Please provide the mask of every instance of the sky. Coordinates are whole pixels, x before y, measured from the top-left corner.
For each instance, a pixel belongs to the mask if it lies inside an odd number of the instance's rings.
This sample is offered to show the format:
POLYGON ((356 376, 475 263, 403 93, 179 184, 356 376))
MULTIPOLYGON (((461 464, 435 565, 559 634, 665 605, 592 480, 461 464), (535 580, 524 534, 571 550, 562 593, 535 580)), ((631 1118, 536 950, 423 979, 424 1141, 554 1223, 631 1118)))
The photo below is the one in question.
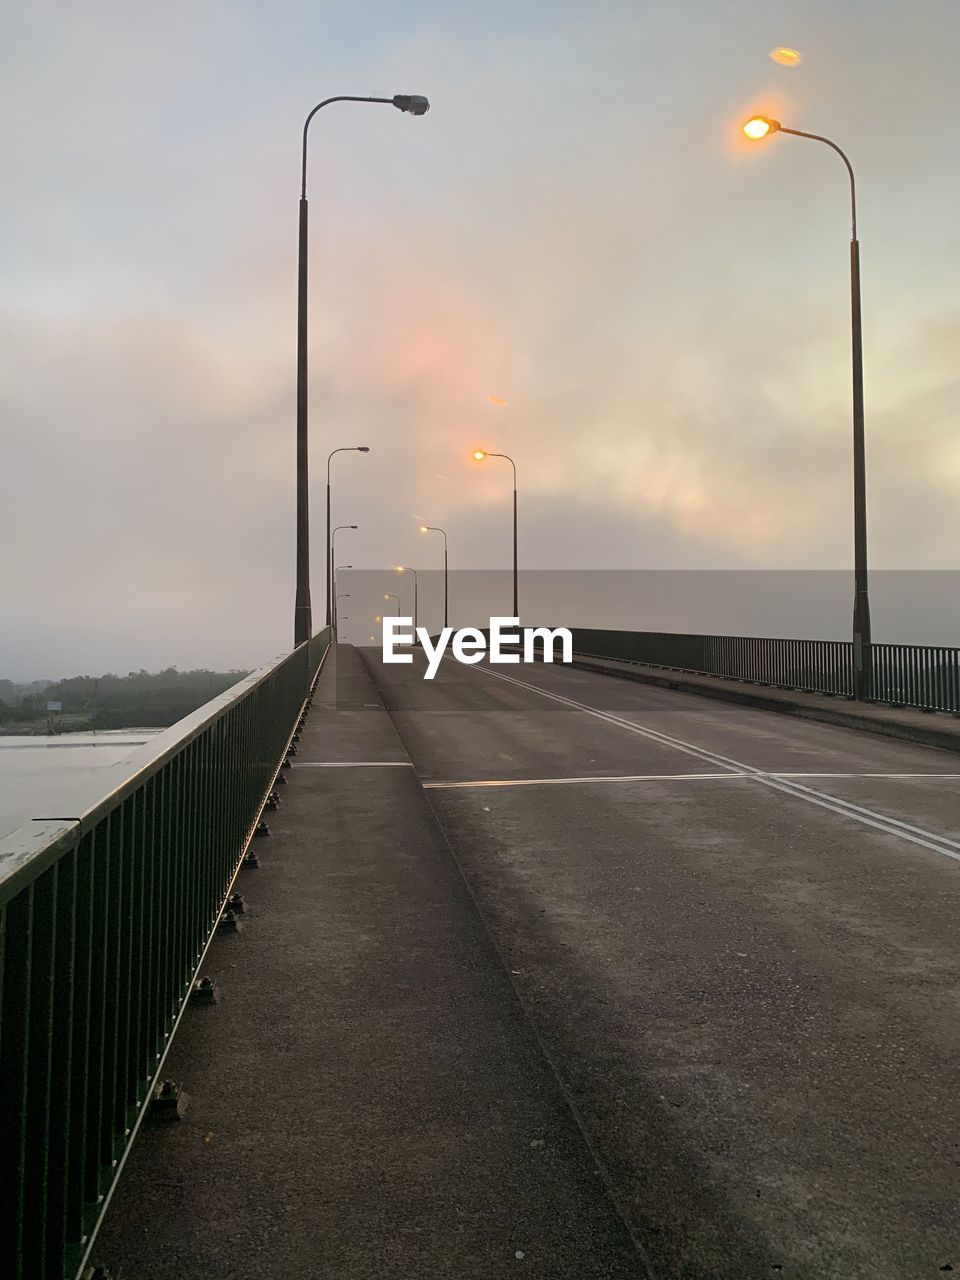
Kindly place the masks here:
POLYGON ((0 156, 0 675, 15 679, 175 666, 249 667, 290 648, 293 606, 296 256, 300 131, 309 108, 332 94, 426 93, 432 111, 418 120, 382 105, 334 104, 314 118, 309 146, 313 616, 323 618, 324 465, 331 448, 366 443, 371 452, 334 458, 334 523, 360 526, 341 540, 339 562, 370 570, 401 562, 436 569, 440 545, 419 535, 420 523, 446 527, 456 569, 498 569, 511 563, 509 464, 470 461, 474 447, 511 454, 519 471, 522 567, 529 569, 849 569, 852 537, 847 178, 838 157, 821 145, 781 134, 751 146, 737 128, 755 110, 839 142, 857 169, 863 289, 870 554, 877 569, 955 569, 960 528, 960 218, 956 137, 960 11, 954 0, 814 0, 759 5, 742 0, 408 1, 35 3, 8 7, 0 24, 0 156), (768 57, 781 44, 804 54, 788 68, 768 57))

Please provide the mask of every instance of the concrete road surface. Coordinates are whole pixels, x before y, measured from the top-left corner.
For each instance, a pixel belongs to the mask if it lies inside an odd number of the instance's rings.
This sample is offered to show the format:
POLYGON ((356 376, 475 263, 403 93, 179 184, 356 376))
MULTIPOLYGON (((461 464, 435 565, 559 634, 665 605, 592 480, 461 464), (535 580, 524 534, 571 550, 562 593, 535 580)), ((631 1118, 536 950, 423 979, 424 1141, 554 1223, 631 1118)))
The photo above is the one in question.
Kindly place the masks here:
POLYGON ((378 650, 364 654, 526 1009, 608 1174, 619 1207, 661 1280, 746 1280, 758 1276, 906 1280, 960 1270, 960 756, 564 668, 443 666, 435 682, 421 680, 422 667, 381 666, 378 650))

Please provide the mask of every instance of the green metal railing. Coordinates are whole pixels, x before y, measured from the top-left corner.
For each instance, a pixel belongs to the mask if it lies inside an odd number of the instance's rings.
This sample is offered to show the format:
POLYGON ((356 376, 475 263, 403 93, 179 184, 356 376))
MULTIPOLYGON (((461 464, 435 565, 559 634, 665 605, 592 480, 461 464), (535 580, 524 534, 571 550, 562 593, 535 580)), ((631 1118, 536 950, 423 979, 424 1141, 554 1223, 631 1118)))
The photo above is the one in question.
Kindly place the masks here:
POLYGON ((319 671, 328 643, 327 630, 201 708, 131 756, 131 775, 79 816, 40 817, 0 842, 0 1269, 7 1280, 62 1280, 79 1274, 163 1066, 163 1060, 199 967, 319 671))
MULTIPOLYGON (((850 641, 824 641, 721 636, 700 634, 636 632, 573 628, 573 647, 578 654, 775 686, 852 698, 854 694, 853 651, 850 641)), ((960 647, 884 644, 873 642, 870 652, 868 687, 873 701, 932 711, 960 713, 960 647)))

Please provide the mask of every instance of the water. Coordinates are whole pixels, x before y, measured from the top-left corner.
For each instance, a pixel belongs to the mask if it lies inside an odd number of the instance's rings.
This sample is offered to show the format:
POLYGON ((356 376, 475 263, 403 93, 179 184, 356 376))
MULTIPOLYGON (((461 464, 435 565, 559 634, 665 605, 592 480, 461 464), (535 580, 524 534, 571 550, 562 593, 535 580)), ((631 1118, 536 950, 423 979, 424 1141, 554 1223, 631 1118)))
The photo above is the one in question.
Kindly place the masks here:
POLYGON ((23 824, 40 817, 68 818, 78 816, 72 810, 82 799, 87 800, 95 789, 98 775, 103 775, 103 792, 109 791, 116 783, 116 765, 134 749, 149 741, 160 730, 136 729, 42 736, 0 736, 0 840, 23 824))

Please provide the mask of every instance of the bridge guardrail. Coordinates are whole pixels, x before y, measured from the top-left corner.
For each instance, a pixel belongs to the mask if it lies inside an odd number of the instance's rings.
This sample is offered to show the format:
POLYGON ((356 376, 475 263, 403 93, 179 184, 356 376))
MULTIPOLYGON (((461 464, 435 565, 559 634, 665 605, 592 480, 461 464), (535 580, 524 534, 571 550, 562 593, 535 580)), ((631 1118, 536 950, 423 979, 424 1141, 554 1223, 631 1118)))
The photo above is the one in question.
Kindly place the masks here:
POLYGON ((213 700, 130 755, 130 775, 78 816, 40 817, 0 842, 0 1206, 4 1276, 12 1280, 62 1280, 82 1273, 97 1229, 160 1075, 168 1046, 328 647, 326 630, 213 700))
MULTIPOLYGON (((574 651, 590 656, 848 698, 853 698, 853 647, 851 642, 622 631, 572 628, 574 651)), ((895 705, 960 714, 960 647, 882 644, 874 642, 871 648, 871 700, 895 705)))

